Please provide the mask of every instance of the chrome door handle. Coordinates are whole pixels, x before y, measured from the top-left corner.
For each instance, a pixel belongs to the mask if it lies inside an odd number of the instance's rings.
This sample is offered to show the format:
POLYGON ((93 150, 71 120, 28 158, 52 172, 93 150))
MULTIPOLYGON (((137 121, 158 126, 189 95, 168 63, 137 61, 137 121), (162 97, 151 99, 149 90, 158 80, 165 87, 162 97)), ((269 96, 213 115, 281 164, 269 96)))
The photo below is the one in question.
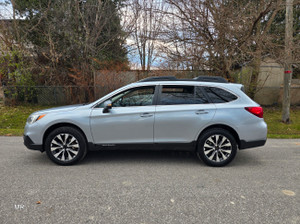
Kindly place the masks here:
POLYGON ((152 117, 154 115, 150 113, 143 113, 139 115, 141 116, 139 117, 152 117))
POLYGON ((197 115, 202 114, 208 114, 209 112, 205 110, 199 110, 195 112, 197 115))

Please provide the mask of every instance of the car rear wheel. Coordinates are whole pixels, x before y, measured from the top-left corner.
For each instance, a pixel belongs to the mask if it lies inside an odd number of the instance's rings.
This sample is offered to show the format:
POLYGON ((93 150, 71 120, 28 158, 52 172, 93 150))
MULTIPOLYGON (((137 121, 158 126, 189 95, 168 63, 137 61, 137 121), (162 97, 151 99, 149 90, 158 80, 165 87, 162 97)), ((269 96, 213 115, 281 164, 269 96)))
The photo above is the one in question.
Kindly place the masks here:
POLYGON ((224 166, 228 164, 233 160, 236 155, 237 151, 237 144, 235 139, 229 131, 223 129, 217 128, 213 128, 215 129, 210 129, 204 132, 200 137, 198 141, 197 152, 197 156, 206 164, 210 166, 219 167, 224 166))
POLYGON ((87 150, 86 141, 84 137, 81 132, 74 128, 70 127, 60 127, 51 132, 47 137, 45 143, 45 149, 48 156, 54 163, 61 165, 71 165, 76 163, 81 160, 86 156, 87 150))

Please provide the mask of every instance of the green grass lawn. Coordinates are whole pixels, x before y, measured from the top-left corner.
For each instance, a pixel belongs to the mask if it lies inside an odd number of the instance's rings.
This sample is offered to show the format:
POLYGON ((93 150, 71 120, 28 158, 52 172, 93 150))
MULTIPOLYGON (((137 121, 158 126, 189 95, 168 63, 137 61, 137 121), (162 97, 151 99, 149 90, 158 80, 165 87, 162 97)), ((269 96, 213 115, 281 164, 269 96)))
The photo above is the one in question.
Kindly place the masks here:
POLYGON ((23 132, 26 121, 29 115, 35 111, 47 108, 48 107, 42 106, 35 106, 31 105, 25 106, 6 106, 0 105, 0 135, 13 136, 19 136, 23 135, 23 132))
POLYGON ((282 111, 281 108, 274 107, 270 107, 268 108, 264 108, 264 118, 268 126, 268 138, 300 138, 300 107, 295 107, 291 108, 290 113, 290 120, 291 120, 290 124, 285 124, 281 122, 282 111))
MULTIPOLYGON (((300 138, 300 108, 291 108, 291 123, 287 125, 281 122, 281 108, 273 107, 264 108, 264 118, 268 126, 268 138, 300 138)), ((18 106, 14 107, 4 106, 0 105, 0 135, 13 136, 21 136, 23 133, 24 126, 27 118, 32 112, 43 109, 48 108, 47 106, 18 106)))

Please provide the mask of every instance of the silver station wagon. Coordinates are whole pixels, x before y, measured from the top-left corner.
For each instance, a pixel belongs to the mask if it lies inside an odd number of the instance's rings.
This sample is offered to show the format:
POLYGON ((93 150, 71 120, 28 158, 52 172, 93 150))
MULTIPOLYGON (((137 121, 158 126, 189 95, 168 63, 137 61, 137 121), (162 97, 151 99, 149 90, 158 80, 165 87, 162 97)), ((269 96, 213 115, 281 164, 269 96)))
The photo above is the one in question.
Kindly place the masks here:
POLYGON ((210 166, 225 166, 233 160, 238 150, 261 146, 265 144, 267 137, 267 126, 263 118, 263 109, 243 92, 243 85, 230 83, 220 77, 209 77, 203 76, 193 79, 178 79, 171 76, 166 77, 150 77, 120 88, 92 103, 85 105, 74 105, 38 111, 30 115, 27 121, 24 132, 24 143, 28 149, 45 151, 51 160, 60 165, 69 165, 77 163, 85 157, 88 151, 99 150, 131 149, 146 150, 178 150, 193 151, 206 164, 210 166))

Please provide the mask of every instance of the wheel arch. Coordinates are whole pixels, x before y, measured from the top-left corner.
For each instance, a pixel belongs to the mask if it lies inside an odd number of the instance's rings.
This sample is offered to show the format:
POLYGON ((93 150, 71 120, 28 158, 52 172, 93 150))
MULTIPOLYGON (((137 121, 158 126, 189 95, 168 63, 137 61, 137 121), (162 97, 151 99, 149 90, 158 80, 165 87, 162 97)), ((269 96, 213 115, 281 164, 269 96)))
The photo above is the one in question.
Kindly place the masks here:
POLYGON ((44 132, 43 139, 43 150, 44 148, 45 141, 48 135, 54 130, 61 127, 71 127, 76 129, 81 132, 81 133, 84 137, 88 148, 88 143, 87 138, 85 134, 81 128, 76 125, 75 125, 71 123, 68 123, 64 122, 62 123, 58 123, 54 124, 47 128, 48 129, 44 132))
POLYGON ((227 125, 221 124, 213 124, 215 125, 211 125, 202 130, 198 136, 197 141, 197 143, 202 134, 206 132, 207 130, 215 128, 220 128, 228 131, 232 134, 236 141, 236 144, 237 142, 239 149, 241 144, 239 136, 235 129, 234 129, 231 127, 227 125))

